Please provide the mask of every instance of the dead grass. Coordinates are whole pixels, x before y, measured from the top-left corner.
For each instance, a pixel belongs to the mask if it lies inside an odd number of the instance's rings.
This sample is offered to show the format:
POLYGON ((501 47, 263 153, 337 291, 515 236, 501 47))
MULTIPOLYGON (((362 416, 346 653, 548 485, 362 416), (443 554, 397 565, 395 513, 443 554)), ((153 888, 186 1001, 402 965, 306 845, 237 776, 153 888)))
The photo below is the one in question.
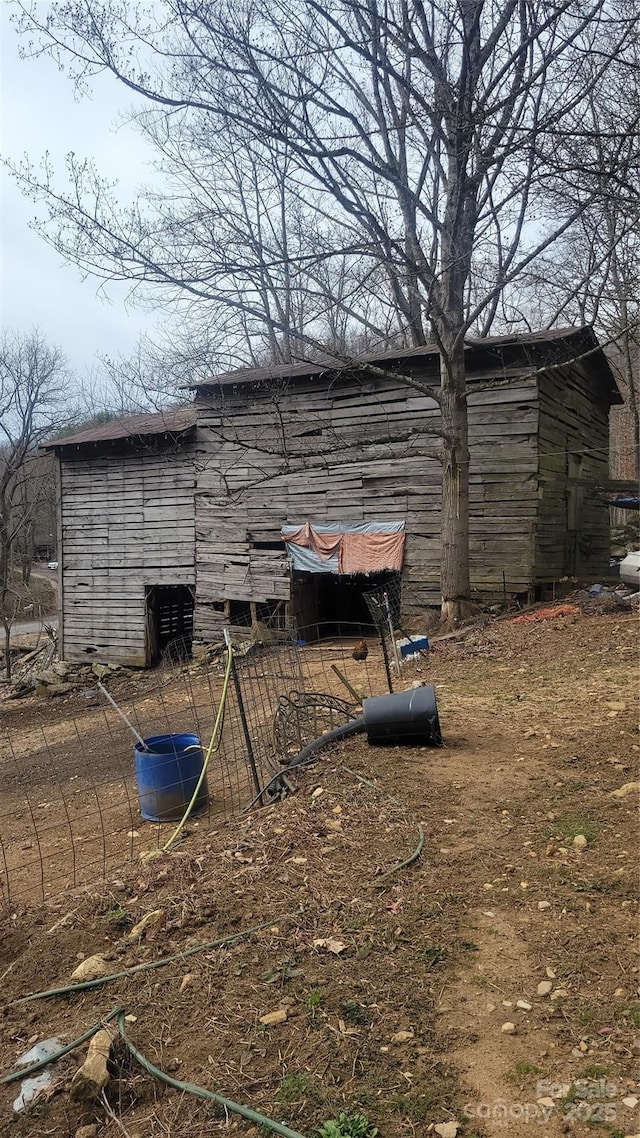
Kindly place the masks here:
MULTIPOLYGON (((424 666, 423 678, 436 681, 446 749, 369 749, 362 737, 343 744, 307 773, 298 796, 206 834, 193 835, 176 854, 36 910, 17 911, 0 946, 0 973, 6 999, 65 980, 81 955, 104 950, 115 970, 269 919, 272 926, 229 949, 210 951, 80 996, 5 1009, 0 1046, 3 1069, 10 1069, 33 1035, 76 1035, 118 1001, 138 1017, 130 1032, 144 1053, 165 1070, 233 1097, 306 1133, 340 1113, 361 1111, 385 1138, 412 1136, 432 1124, 466 1117, 463 1135, 505 1133, 481 1104, 535 1102, 540 1079, 569 1088, 605 1069, 616 1118, 606 1125, 576 1112, 577 1098, 560 1093, 544 1134, 636 1131, 633 1112, 621 1103, 635 1088, 634 1040, 640 1031, 639 968, 635 882, 637 798, 612 799, 611 791, 637 777, 636 622, 630 618, 597 615, 525 626, 499 622, 457 644, 445 641, 424 666), (147 910, 163 908, 164 925, 139 946, 125 944, 126 932, 147 910), (419 863, 375 886, 376 877, 412 852, 418 822, 428 837, 419 863), (288 1020, 273 1029, 259 1023, 264 1013, 285 1005, 288 1020), (313 945, 331 937, 345 944, 337 956, 313 945), (552 975, 552 996, 537 996, 537 985, 552 975), (589 841, 583 854, 570 846, 578 831, 589 841), (516 1022, 516 1036, 500 1032, 506 1019, 516 1022), (374 789, 359 782, 345 766, 375 783, 374 789)), ((199 1138, 236 1127, 209 1107, 161 1087, 125 1060, 109 1101, 131 1138, 199 1138)), ((50 1100, 11 1124, 15 1136, 70 1133, 86 1120, 68 1099, 69 1059, 50 1100)), ((113 1138, 124 1131, 98 1107, 100 1138, 113 1138)), ((533 1132, 515 1113, 508 1134, 533 1132)), ((0 1109, 9 1120, 12 1094, 3 1088, 0 1109)))

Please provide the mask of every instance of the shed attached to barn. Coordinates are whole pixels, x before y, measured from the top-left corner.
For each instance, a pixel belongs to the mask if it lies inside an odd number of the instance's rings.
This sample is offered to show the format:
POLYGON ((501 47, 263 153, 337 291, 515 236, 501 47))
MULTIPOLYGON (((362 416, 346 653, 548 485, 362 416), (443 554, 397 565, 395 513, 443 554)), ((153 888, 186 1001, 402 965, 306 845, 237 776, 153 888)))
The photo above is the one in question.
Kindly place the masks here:
MULTIPOLYGON (((47 444, 58 454, 60 469, 61 632, 65 659, 151 664, 168 639, 190 629, 198 640, 217 638, 223 625, 248 620, 294 618, 300 626, 322 621, 368 619, 362 596, 379 584, 397 583, 403 615, 418 614, 439 599, 440 517, 439 408, 429 389, 438 386, 439 360, 435 347, 383 353, 343 366, 334 361, 238 370, 194 385, 192 406, 151 416, 135 417, 47 444)), ((608 510, 590 490, 608 478, 608 410, 621 401, 609 366, 591 328, 472 340, 466 346, 471 460, 471 583, 478 594, 525 593, 568 574, 597 576, 607 570, 609 551, 608 510)))
POLYGON ((196 415, 193 407, 146 415, 129 416, 46 444, 58 455, 59 648, 61 656, 68 661, 96 661, 143 666, 154 663, 170 638, 192 632, 195 591, 195 473, 194 452, 196 415))

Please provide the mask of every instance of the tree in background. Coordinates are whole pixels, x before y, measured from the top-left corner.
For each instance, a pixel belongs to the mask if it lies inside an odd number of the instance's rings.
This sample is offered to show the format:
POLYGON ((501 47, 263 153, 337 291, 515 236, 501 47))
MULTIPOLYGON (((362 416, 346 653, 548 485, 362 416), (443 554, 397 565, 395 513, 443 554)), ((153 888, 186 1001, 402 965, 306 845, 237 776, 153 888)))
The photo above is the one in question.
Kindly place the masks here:
POLYGON ((57 522, 56 467, 54 455, 43 453, 30 453, 25 462, 13 498, 12 508, 16 535, 13 552, 14 567, 20 566, 22 584, 26 587, 30 586, 32 563, 41 556, 49 560, 55 555, 57 522))
POLYGON ((534 317, 538 327, 551 326, 559 322, 593 324, 605 344, 625 405, 611 410, 611 476, 620 479, 638 479, 640 446, 640 37, 629 42, 623 60, 604 77, 598 99, 593 92, 588 99, 589 135, 561 140, 561 164, 574 175, 549 185, 550 202, 558 201, 563 212, 572 206, 578 194, 588 194, 592 199, 590 206, 556 245, 533 268, 529 279, 523 279, 520 307, 534 317), (618 106, 627 106, 630 128, 626 137, 620 135, 618 106))
POLYGON ((29 544, 34 522, 44 490, 34 472, 37 446, 71 417, 68 402, 70 379, 65 358, 57 347, 48 345, 38 329, 26 334, 4 332, 0 344, 0 616, 4 629, 4 662, 7 679, 11 677, 10 637, 12 625, 17 615, 20 595, 14 583, 14 556, 20 552, 20 574, 24 576, 23 551, 29 544))
POLYGON ((437 6, 417 0, 341 0, 327 8, 313 0, 167 0, 150 8, 87 0, 83 3, 22 4, 22 30, 37 38, 31 54, 47 52, 69 69, 81 88, 104 69, 147 101, 150 109, 137 118, 156 147, 167 188, 125 209, 118 206, 112 187, 89 163, 68 159, 69 189, 58 189, 48 166, 40 173, 27 164, 14 170, 24 189, 48 205, 47 240, 87 272, 158 286, 164 295, 199 303, 221 320, 232 353, 240 343, 286 361, 315 354, 330 328, 335 362, 353 366, 353 353, 344 350, 359 329, 369 348, 399 342, 418 346, 434 339, 440 354, 440 386, 429 390, 441 410, 443 617, 462 616, 469 594, 469 459, 464 340, 472 329, 486 335, 497 320, 512 322, 517 285, 599 200, 618 193, 616 155, 632 132, 635 109, 623 98, 611 104, 612 132, 598 176, 587 183, 576 178, 575 154, 591 157, 599 128, 592 109, 609 96, 609 75, 624 71, 640 18, 633 0, 560 0, 445 0, 437 6))

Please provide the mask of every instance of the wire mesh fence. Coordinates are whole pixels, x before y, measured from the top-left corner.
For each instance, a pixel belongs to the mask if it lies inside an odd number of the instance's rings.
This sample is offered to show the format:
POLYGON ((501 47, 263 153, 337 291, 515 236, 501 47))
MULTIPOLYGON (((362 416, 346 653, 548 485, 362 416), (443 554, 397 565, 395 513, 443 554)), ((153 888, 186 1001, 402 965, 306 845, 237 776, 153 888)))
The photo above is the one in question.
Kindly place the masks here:
MULTIPOLYGON (((176 824, 151 821, 141 816, 140 787, 136 780, 134 731, 144 740, 159 736, 195 736, 203 752, 207 752, 220 706, 226 662, 225 644, 209 646, 195 662, 174 647, 155 672, 103 679, 130 727, 94 686, 72 694, 63 706, 34 700, 31 714, 6 731, 0 754, 0 906, 42 901, 69 889, 106 879, 145 851, 162 848, 176 824)), ((379 628, 335 623, 290 631, 234 630, 234 671, 230 680, 219 744, 212 752, 207 769, 208 795, 203 809, 189 819, 188 828, 207 829, 252 804, 261 789, 311 740, 355 716, 363 698, 389 690, 392 679, 388 646, 379 628)), ((185 802, 183 775, 177 779, 185 802)))
POLYGON ((365 602, 381 644, 389 692, 393 687, 392 673, 398 675, 403 667, 409 662, 426 654, 428 650, 428 638, 423 634, 411 634, 402 626, 401 613, 401 574, 389 574, 389 579, 382 585, 363 594, 365 602))

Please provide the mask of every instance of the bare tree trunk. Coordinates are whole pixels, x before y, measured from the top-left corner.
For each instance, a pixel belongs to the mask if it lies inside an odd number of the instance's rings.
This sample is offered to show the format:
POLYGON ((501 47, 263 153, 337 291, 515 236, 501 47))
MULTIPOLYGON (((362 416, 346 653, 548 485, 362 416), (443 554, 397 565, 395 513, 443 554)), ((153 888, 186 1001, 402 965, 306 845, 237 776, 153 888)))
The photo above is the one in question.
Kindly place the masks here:
POLYGON ((5 673, 8 681, 11 677, 10 640, 10 624, 6 607, 8 603, 8 591, 10 567, 10 545, 7 488, 8 479, 6 473, 0 491, 0 615, 4 628, 4 639, 5 643, 4 654, 5 673))
POLYGON ((10 681, 12 677, 12 669, 10 643, 11 639, 11 623, 7 618, 3 619, 4 633, 5 674, 7 681, 10 681))
POLYGON ((28 580, 33 552, 37 493, 31 494, 29 474, 33 469, 39 443, 67 420, 69 414, 67 365, 59 349, 47 345, 41 333, 37 329, 24 335, 5 332, 0 341, 0 451, 2 462, 0 473, 0 619, 4 627, 6 679, 11 678, 10 633, 20 605, 20 591, 13 588, 13 565, 20 561, 24 580, 28 580))
POLYGON ((462 340, 452 345, 441 362, 442 378, 440 396, 443 438, 442 502, 441 521, 441 567, 442 619, 446 622, 456 622, 468 615, 470 586, 468 553, 469 545, 469 455, 467 405, 465 383, 464 346, 462 340))

